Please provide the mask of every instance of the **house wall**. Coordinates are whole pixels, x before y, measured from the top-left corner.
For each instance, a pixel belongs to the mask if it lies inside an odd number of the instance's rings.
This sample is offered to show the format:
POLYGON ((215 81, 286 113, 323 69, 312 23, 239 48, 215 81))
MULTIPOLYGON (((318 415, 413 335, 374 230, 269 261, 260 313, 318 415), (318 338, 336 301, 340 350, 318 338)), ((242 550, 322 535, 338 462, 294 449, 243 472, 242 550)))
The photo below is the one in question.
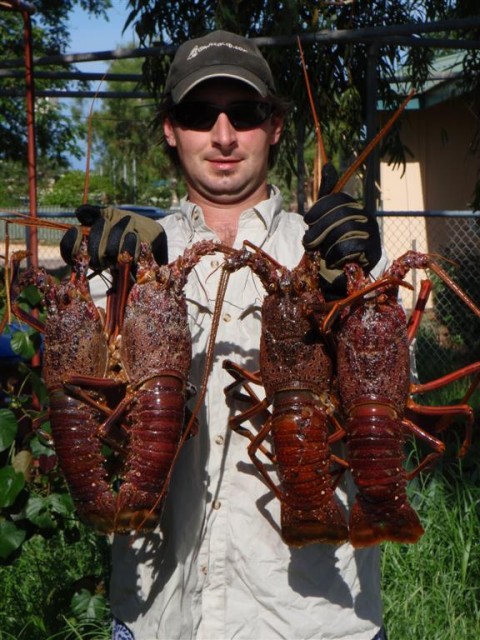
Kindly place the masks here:
POLYGON ((402 139, 414 157, 407 157, 406 173, 402 177, 402 168, 387 167, 386 162, 382 162, 381 188, 384 209, 398 209, 397 202, 405 202, 411 210, 421 200, 427 210, 463 210, 468 209, 473 193, 479 167, 479 158, 470 153, 469 149, 478 123, 478 114, 474 113, 466 99, 456 98, 423 110, 407 111, 402 117, 402 139), (416 192, 421 189, 421 195, 416 192))
MULTIPOLYGON (((420 110, 409 110, 402 115, 402 140, 413 156, 408 156, 405 168, 389 166, 385 160, 380 163, 380 208, 386 211, 467 210, 472 199, 479 168, 479 158, 468 152, 478 123, 478 118, 471 110, 467 101, 460 97, 420 110)), ((389 257, 394 258, 411 249, 427 253, 441 253, 450 243, 448 224, 442 220, 414 216, 407 218, 384 218, 382 223, 384 243, 389 257)), ((410 308, 414 294, 402 292, 405 305, 410 308)), ((470 225, 469 220, 459 220, 458 225, 470 225)), ((476 233, 471 242, 479 242, 476 233)))

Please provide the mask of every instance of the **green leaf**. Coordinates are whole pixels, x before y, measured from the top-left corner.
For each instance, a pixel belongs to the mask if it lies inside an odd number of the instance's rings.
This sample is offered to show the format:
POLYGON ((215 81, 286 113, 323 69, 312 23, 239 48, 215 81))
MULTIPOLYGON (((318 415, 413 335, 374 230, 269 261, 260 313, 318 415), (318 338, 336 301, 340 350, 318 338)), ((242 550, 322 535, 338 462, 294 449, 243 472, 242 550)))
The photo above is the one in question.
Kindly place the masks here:
POLYGON ((49 508, 48 499, 38 495, 30 495, 25 508, 25 516, 35 525, 43 529, 52 529, 56 527, 56 523, 52 516, 49 508))
POLYGON ((49 507, 52 511, 61 515, 66 516, 70 515, 75 509, 71 496, 67 493, 63 494, 55 493, 50 494, 46 500, 49 507))
POLYGON ((71 607, 72 611, 77 619, 87 619, 101 620, 105 612, 105 598, 98 594, 92 594, 87 589, 83 589, 72 597, 71 607))
POLYGON ((19 548, 25 540, 26 535, 25 531, 16 527, 14 523, 5 520, 0 522, 0 558, 4 559, 19 548))
POLYGON ((17 331, 13 333, 11 340, 11 347, 14 352, 19 355, 26 359, 31 359, 35 354, 35 349, 32 343, 28 334, 22 331, 17 331))
POLYGON ((38 458, 42 455, 48 456, 55 455, 55 452, 52 446, 48 446, 44 441, 41 435, 35 435, 30 442, 30 449, 33 455, 38 458))
POLYGON ((25 478, 23 474, 15 471, 11 465, 0 469, 0 507, 9 507, 13 505, 18 495, 25 485, 25 478))
POLYGON ((34 284, 28 286, 23 289, 20 298, 28 302, 29 306, 34 307, 39 304, 43 300, 43 296, 40 291, 34 284))
POLYGON ((0 451, 3 451, 9 448, 13 443, 17 433, 17 421, 14 413, 8 409, 0 409, 0 451))

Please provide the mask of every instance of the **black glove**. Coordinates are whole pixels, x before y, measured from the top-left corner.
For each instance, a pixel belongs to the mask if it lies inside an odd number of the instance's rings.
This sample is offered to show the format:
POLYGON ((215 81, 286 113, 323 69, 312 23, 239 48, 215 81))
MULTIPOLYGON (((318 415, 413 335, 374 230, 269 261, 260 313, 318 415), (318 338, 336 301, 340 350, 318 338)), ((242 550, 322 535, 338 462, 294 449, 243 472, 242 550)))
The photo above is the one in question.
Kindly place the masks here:
POLYGON ((319 250, 321 257, 320 285, 328 300, 346 296, 346 279, 342 269, 347 262, 357 262, 367 273, 375 266, 381 257, 382 252, 379 228, 375 217, 366 211, 359 202, 344 192, 330 193, 336 182, 336 173, 331 164, 326 164, 322 170, 322 184, 319 194, 319 199, 306 214, 304 218, 309 227, 304 235, 303 244, 306 250, 319 250))
MULTIPOLYGON (((126 251, 137 261, 141 242, 149 242, 151 246, 154 257, 158 264, 165 264, 168 260, 167 241, 165 232, 162 226, 153 220, 141 215, 125 210, 121 210, 110 207, 100 207, 86 204, 79 206, 75 212, 78 219, 83 226, 91 227, 88 239, 88 249, 91 269, 100 270, 116 265, 119 253, 126 251)), ((60 243, 60 251, 65 263, 72 264, 73 258, 78 251, 82 237, 81 230, 77 227, 72 227, 64 235, 60 243)))

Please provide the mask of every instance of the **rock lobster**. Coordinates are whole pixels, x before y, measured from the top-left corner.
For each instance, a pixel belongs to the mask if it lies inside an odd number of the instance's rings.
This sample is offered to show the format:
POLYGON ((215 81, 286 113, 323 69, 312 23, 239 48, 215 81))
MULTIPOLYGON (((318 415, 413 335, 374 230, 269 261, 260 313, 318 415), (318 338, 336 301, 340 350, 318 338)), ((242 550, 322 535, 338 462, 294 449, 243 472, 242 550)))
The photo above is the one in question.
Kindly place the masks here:
MULTIPOLYGON (((193 418, 185 428, 185 403, 192 393, 188 380, 191 360, 191 339, 187 319, 187 307, 183 289, 188 275, 203 255, 215 252, 218 243, 206 241, 195 244, 169 265, 157 266, 147 244, 142 244, 133 287, 128 285, 132 259, 127 253, 119 256, 117 288, 108 295, 106 322, 91 299, 87 277, 88 258, 85 241, 75 259, 71 277, 59 285, 41 270, 24 272, 21 284, 36 283, 43 292, 47 310, 45 326, 35 325, 45 333, 43 373, 50 399, 50 419, 54 446, 78 513, 82 520, 102 533, 152 529, 159 521, 172 467, 181 445, 192 429, 193 418)), ((17 314, 30 323, 36 322, 17 309, 17 314)))
POLYGON ((422 414, 443 417, 444 423, 436 424, 436 432, 446 427, 445 416, 461 415, 466 420, 466 436, 459 455, 465 454, 469 444, 474 417, 472 408, 464 401, 459 405, 430 407, 417 404, 411 397, 445 385, 461 377, 474 375, 467 399, 479 382, 480 363, 476 363, 437 380, 424 384, 411 384, 410 379, 410 345, 416 333, 431 286, 430 281, 424 281, 416 309, 409 322, 398 299, 398 288, 411 268, 431 269, 467 303, 476 314, 480 315, 478 309, 429 255, 410 251, 393 262, 382 278, 372 283, 356 264, 345 265, 349 296, 337 304, 323 323, 323 331, 327 333, 332 325, 336 343, 337 389, 343 426, 346 432, 347 458, 358 492, 350 512, 349 525, 350 542, 357 547, 376 544, 385 540, 407 543, 415 543, 424 532, 418 516, 408 501, 406 493, 407 482, 435 461, 444 451, 444 443, 414 422, 415 416, 422 414), (406 472, 404 445, 408 433, 426 441, 433 450, 410 472, 406 472))
POLYGON ((261 250, 250 245, 227 259, 224 268, 231 271, 247 266, 259 277, 267 292, 262 305, 262 328, 260 348, 260 374, 247 374, 229 360, 223 366, 237 379, 225 392, 234 395, 241 384, 252 399, 256 396, 248 383, 264 384, 267 399, 229 421, 231 427, 250 438, 248 453, 270 488, 281 501, 281 535, 286 544, 299 547, 312 542, 342 543, 348 539, 348 532, 344 514, 334 495, 336 481, 333 465, 345 463, 331 453, 329 445, 344 434, 335 418, 333 406, 330 399, 333 376, 332 361, 314 316, 326 308, 324 298, 316 285, 317 257, 313 254, 291 271, 281 266, 261 250), (244 420, 256 411, 265 411, 270 403, 273 409, 257 436, 241 426, 244 420), (259 449, 275 463, 280 481, 280 487, 275 484, 257 454, 259 449), (274 452, 269 452, 263 444, 270 433, 272 437, 274 452))

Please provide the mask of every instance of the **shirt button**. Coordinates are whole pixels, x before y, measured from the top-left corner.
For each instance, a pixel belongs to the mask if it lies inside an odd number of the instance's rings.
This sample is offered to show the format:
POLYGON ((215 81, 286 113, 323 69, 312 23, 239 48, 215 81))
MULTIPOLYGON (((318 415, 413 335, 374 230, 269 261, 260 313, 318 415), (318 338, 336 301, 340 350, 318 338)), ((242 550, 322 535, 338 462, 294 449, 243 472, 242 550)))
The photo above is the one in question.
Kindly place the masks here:
POLYGON ((206 565, 202 565, 201 567, 201 571, 205 576, 207 573, 207 567, 206 565))
POLYGON ((212 268, 217 268, 219 265, 219 261, 217 260, 212 260, 210 264, 212 268))
POLYGON ((218 435, 215 439, 215 443, 219 445, 223 444, 224 442, 224 437, 222 435, 218 435))
POLYGON ((221 505, 221 501, 217 500, 216 499, 213 503, 213 509, 218 510, 220 509, 221 505))
POLYGON ((225 313, 223 316, 223 320, 226 322, 230 322, 231 320, 231 315, 229 313, 225 313))

